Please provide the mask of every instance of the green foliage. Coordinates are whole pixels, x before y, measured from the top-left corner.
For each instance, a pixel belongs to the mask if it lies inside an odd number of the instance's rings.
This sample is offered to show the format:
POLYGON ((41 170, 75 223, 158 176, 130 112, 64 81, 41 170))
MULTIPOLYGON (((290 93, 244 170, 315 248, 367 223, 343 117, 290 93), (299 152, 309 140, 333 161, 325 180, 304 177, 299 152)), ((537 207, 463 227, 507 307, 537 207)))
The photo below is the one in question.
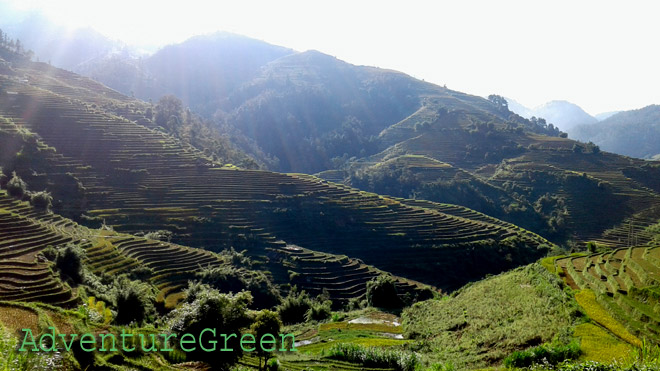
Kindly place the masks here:
POLYGON ((284 324, 293 324, 305 321, 306 313, 312 308, 312 301, 307 293, 303 290, 298 292, 296 287, 294 286, 278 307, 277 311, 281 319, 284 324))
MULTIPOLYGON (((214 329, 227 334, 240 333, 242 329, 250 325, 250 319, 247 312, 247 308, 252 299, 250 293, 243 291, 235 295, 223 294, 213 289, 197 291, 195 300, 191 302, 186 302, 169 314, 168 325, 171 332, 180 336, 185 333, 191 333, 198 339, 202 330, 207 328, 214 329)), ((237 362, 242 354, 238 337, 230 337, 227 342, 227 347, 234 351, 225 351, 205 352, 199 347, 194 351, 187 353, 188 359, 194 359, 206 362, 216 368, 223 369, 237 362)), ((224 340, 217 345, 224 346, 224 340)))
POLYGON ((30 202, 35 208, 43 210, 49 210, 52 205, 53 198, 50 192, 44 191, 36 192, 30 195, 30 202))
POLYGON ((250 271, 232 266, 222 265, 224 266, 204 268, 198 271, 195 275, 202 283, 207 284, 217 289, 222 292, 237 292, 247 290, 251 292, 253 299, 252 304, 254 308, 272 308, 280 302, 279 292, 272 282, 263 272, 257 271, 250 271))
POLYGON ((125 278, 119 280, 118 289, 115 306, 117 310, 117 314, 115 321, 119 324, 127 324, 134 323, 139 325, 148 318, 149 314, 154 311, 155 294, 150 286, 144 283, 137 281, 131 281, 125 278))
POLYGON ((373 279, 367 283, 366 290, 366 295, 367 301, 370 306, 386 308, 399 308, 403 304, 398 295, 394 279, 391 276, 383 274, 373 279))
POLYGON ((58 250, 52 246, 49 246, 42 250, 41 253, 47 260, 54 262, 56 259, 58 254, 58 250))
MULTIPOLYGON (((262 310, 257 314, 251 327, 252 332, 256 339, 260 339, 267 334, 275 335, 277 343, 275 345, 279 350, 280 346, 277 336, 280 332, 282 325, 277 313, 269 310, 262 310)), ((265 366, 272 352, 265 352, 261 347, 257 347, 256 352, 260 359, 260 368, 261 366, 261 358, 265 366)))
POLYGON ((266 365, 265 370, 270 371, 276 371, 280 369, 280 362, 275 358, 269 359, 266 365))
POLYGON ((58 352, 53 354, 49 353, 25 351, 19 351, 20 344, 18 339, 10 333, 0 323, 0 370, 4 371, 25 370, 42 370, 59 369, 63 366, 61 356, 58 352))
POLYGON ((330 348, 328 355, 329 358, 360 364, 366 367, 390 368, 402 371, 414 371, 420 363, 419 356, 414 353, 396 349, 392 349, 373 347, 367 347, 357 344, 343 343, 339 343, 330 348))
POLYGON ((503 362, 504 366, 511 368, 523 368, 532 366, 534 364, 541 363, 555 365, 566 360, 573 360, 578 358, 581 354, 579 343, 576 340, 566 345, 541 345, 527 350, 517 351, 506 357, 503 362))
POLYGON ((62 276, 69 279, 75 283, 82 283, 82 273, 83 269, 82 260, 85 254, 81 248, 69 245, 63 249, 59 250, 55 259, 55 265, 62 276))
POLYGON ((331 311, 332 301, 328 300, 322 301, 316 300, 312 302, 312 303, 310 308, 306 311, 305 315, 305 319, 307 322, 314 321, 322 321, 328 319, 331 315, 331 311))
POLYGON ((14 171, 11 178, 7 184, 7 192, 12 196, 16 198, 22 198, 27 192, 27 185, 14 171))

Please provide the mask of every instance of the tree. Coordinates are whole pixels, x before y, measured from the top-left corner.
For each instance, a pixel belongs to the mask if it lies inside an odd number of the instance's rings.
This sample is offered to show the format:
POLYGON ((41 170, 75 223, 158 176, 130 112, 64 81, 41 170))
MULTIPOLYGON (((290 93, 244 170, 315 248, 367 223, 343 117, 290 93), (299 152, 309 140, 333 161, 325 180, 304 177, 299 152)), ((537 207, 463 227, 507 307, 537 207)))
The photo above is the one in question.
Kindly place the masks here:
POLYGON ((305 319, 305 315, 312 305, 312 301, 305 291, 297 292, 297 288, 294 286, 286 297, 278 307, 278 312, 280 317, 285 324, 293 324, 303 322, 305 319))
POLYGON ((508 103, 504 97, 498 95, 492 94, 488 96, 488 100, 495 104, 498 108, 498 110, 505 112, 509 111, 508 107, 508 103))
POLYGON ((12 196, 17 198, 21 198, 27 191, 27 184, 13 171, 12 177, 7 184, 7 192, 12 196))
MULTIPOLYGON (((178 308, 171 312, 169 326, 171 332, 177 334, 179 339, 184 334, 192 334, 196 339, 200 339, 200 344, 196 344, 194 349, 184 350, 189 358, 209 363, 215 369, 227 369, 238 361, 243 353, 240 343, 241 329, 247 328, 250 324, 250 319, 247 313, 247 308, 252 299, 249 292, 243 291, 235 295, 221 294, 216 289, 203 289, 195 293, 195 301, 183 304, 178 308), (238 336, 223 338, 220 334, 237 334, 238 336), (213 333, 215 328, 222 333, 213 333), (229 349, 222 352, 221 349, 229 349)), ((172 346, 178 346, 176 341, 172 346)))
POLYGON ((172 95, 166 95, 159 99, 158 103, 156 106, 155 123, 169 131, 175 131, 183 122, 183 104, 181 100, 172 95))
POLYGON ((82 283, 82 257, 84 253, 80 248, 73 246, 68 246, 63 250, 59 251, 56 259, 55 264, 61 275, 70 278, 75 283, 82 283))
POLYGON ((367 302, 370 306, 386 308, 398 308, 402 306, 402 303, 398 295, 394 279, 388 275, 383 274, 367 282, 366 293, 367 302))
POLYGON ((49 210, 52 205, 53 198, 50 192, 44 191, 32 193, 30 197, 30 202, 35 208, 43 210, 49 210))
MULTIPOLYGON (((274 336, 277 341, 282 324, 277 313, 269 310, 262 310, 257 315, 251 327, 253 333, 257 341, 265 335, 270 334, 274 336)), ((271 352, 266 351, 259 346, 256 346, 256 353, 259 359, 259 370, 262 370, 262 358, 264 368, 271 355, 271 352)), ((277 347, 278 343, 273 346, 277 347)))
POLYGON ((149 286, 138 281, 132 281, 124 278, 119 282, 120 291, 118 292, 115 305, 117 309, 117 314, 115 321, 119 324, 129 324, 133 322, 139 325, 145 320, 153 308, 153 304, 155 297, 149 286))

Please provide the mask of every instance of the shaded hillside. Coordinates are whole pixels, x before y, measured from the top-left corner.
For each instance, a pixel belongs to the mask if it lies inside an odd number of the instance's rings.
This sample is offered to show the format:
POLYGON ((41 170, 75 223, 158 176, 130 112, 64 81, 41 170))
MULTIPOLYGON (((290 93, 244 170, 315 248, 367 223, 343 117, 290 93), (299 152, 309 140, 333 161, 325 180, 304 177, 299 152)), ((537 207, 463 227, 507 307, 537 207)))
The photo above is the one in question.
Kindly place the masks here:
POLYGON ((89 61, 77 67, 75 71, 92 78, 128 95, 132 94, 141 99, 155 101, 165 95, 172 94, 178 97, 195 111, 209 117, 217 112, 221 113, 226 104, 227 97, 240 86, 258 75, 261 67, 267 63, 285 55, 292 54, 292 50, 241 36, 220 32, 213 34, 194 37, 182 43, 164 47, 152 55, 139 59, 129 55, 113 55, 89 61))
MULTIPOLYGON (((7 143, 19 143, 19 153, 8 150, 1 163, 6 171, 14 170, 35 189, 48 189, 55 197, 55 210, 90 225, 103 221, 121 231, 132 232, 166 229, 173 232, 175 242, 216 251, 232 246, 268 260, 285 264, 287 247, 292 244, 323 253, 344 254, 380 269, 444 288, 456 288, 468 281, 536 259, 546 251, 546 241, 533 233, 479 218, 460 217, 326 182, 312 176, 243 170, 222 166, 163 133, 104 110, 110 99, 132 101, 101 86, 71 74, 58 73, 39 64, 12 67, 16 75, 29 75, 27 83, 11 75, 2 76, 0 114, 10 119, 3 125, 7 143), (66 183, 55 179, 70 179, 66 183)), ((340 264, 328 271, 333 287, 329 291, 338 298, 359 297, 369 276, 355 261, 339 259, 340 264), (353 283, 347 270, 356 268, 363 279, 353 283)), ((295 260, 333 261, 321 255, 309 255, 295 260)), ((286 272, 273 270, 276 281, 290 279, 286 272)), ((323 285, 312 284, 319 290, 323 285)))
MULTIPOLYGON (((240 36, 221 33, 193 38, 183 43, 166 47, 142 61, 114 57, 92 62, 79 71, 128 95, 133 94, 139 98, 155 100, 166 94, 175 94, 194 110, 215 121, 219 125, 233 128, 260 147, 266 155, 276 158, 270 169, 281 171, 313 172, 335 168, 353 157, 365 157, 383 149, 378 137, 381 131, 411 115, 430 97, 443 101, 446 106, 456 109, 484 111, 525 126, 530 130, 558 135, 558 131, 547 129, 519 117, 484 99, 423 82, 399 72, 370 67, 352 65, 316 51, 298 52, 240 36)), ((243 146, 244 150, 254 154, 254 149, 243 146)))
MULTIPOLYGON (((448 107, 449 102, 428 98, 418 111, 380 133, 379 141, 389 147, 378 154, 353 162, 339 171, 322 172, 321 176, 372 191, 378 191, 394 196, 423 198, 438 202, 458 203, 522 226, 559 241, 566 239, 595 239, 611 228, 620 228, 630 216, 649 224, 659 218, 658 209, 660 200, 657 186, 648 182, 655 176, 656 169, 652 164, 600 151, 596 145, 580 143, 573 140, 530 133, 526 127, 491 113, 472 109, 453 109, 448 107)), ((608 232, 603 238, 616 246, 620 241, 608 232)))
POLYGON ((636 110, 620 112, 594 125, 585 125, 576 127, 571 134, 576 139, 584 141, 591 141, 597 144, 604 150, 628 156, 640 158, 652 158, 660 153, 660 106, 652 105, 636 110))
MULTIPOLYGON (((273 169, 310 172, 324 170, 323 176, 328 179, 399 197, 418 197, 446 203, 458 203, 527 228, 557 241, 572 239, 594 239, 635 215, 644 220, 654 221, 657 191, 644 186, 650 168, 635 171, 642 163, 600 153, 597 147, 557 137, 560 131, 545 120, 527 120, 511 112, 503 98, 494 95, 484 99, 426 83, 397 72, 349 64, 318 52, 292 53, 272 61, 235 81, 234 89, 219 103, 222 111, 215 119, 230 129, 232 141, 273 169), (401 161, 389 161, 405 155, 422 155, 455 168, 432 179, 435 170, 425 170, 423 164, 409 167, 401 161), (591 180, 581 187, 575 173, 587 173, 591 180), (627 174, 632 172, 639 183, 629 182, 627 174), (600 210, 596 217, 587 217, 589 210, 600 210), (620 211, 614 212, 611 205, 621 204, 620 211), (544 164, 547 159, 554 161, 549 167, 544 164), (601 159, 585 167, 593 159, 601 159), (387 166, 376 166, 387 161, 387 166)), ((237 55, 275 47, 240 37, 203 38, 212 45, 247 45, 237 55)), ((182 89, 194 90, 194 85, 179 80, 182 89)), ((222 70, 209 71, 209 76, 225 77, 222 70)), ((184 45, 172 48, 184 52, 184 45)))

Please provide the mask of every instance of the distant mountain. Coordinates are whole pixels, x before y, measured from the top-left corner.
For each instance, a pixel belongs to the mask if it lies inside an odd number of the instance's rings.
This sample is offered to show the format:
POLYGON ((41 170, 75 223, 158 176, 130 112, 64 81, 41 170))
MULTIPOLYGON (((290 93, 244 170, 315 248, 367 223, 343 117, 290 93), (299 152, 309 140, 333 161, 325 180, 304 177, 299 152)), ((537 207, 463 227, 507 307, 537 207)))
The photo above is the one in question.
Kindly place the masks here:
POLYGON ((597 119, 585 112, 583 109, 576 105, 567 101, 559 100, 551 101, 534 109, 536 116, 545 118, 548 123, 552 123, 564 131, 570 132, 574 126, 582 124, 588 124, 597 122, 597 119))
POLYGON ((509 110, 523 117, 528 119, 535 115, 535 114, 532 109, 529 108, 525 106, 513 99, 508 97, 504 97, 507 101, 509 110))
POLYGON ((652 105, 640 109, 620 112, 600 122, 596 125, 584 125, 578 126, 573 130, 572 135, 575 139, 594 142, 604 150, 633 157, 644 158, 652 158, 660 153, 660 105, 652 105))
POLYGON ((534 116, 538 118, 543 118, 549 123, 551 123, 563 131, 570 133, 573 127, 577 125, 594 123, 598 121, 595 117, 591 116, 578 106, 568 101, 558 100, 551 101, 531 109, 524 106, 513 100, 508 100, 510 110, 526 118, 530 118, 534 116))
POLYGON ((81 64, 117 53, 131 53, 129 47, 121 42, 110 39, 90 28, 78 29, 72 29, 55 24, 38 14, 32 14, 18 23, 0 26, 13 38, 19 39, 26 49, 31 49, 36 54, 34 58, 74 72, 81 64))
POLYGON ((608 111, 610 112, 605 112, 597 114, 594 116, 598 121, 602 121, 622 111, 608 111))
POLYGON ((127 95, 133 95, 141 99, 155 101, 165 95, 172 94, 178 97, 195 111, 210 117, 216 113, 221 114, 227 103, 225 99, 243 84, 256 77, 265 64, 279 58, 296 52, 290 49, 273 45, 257 40, 224 32, 219 32, 213 34, 193 37, 182 43, 167 46, 148 57, 140 58, 124 55, 112 55, 104 58, 91 60, 74 71, 93 78, 127 95))

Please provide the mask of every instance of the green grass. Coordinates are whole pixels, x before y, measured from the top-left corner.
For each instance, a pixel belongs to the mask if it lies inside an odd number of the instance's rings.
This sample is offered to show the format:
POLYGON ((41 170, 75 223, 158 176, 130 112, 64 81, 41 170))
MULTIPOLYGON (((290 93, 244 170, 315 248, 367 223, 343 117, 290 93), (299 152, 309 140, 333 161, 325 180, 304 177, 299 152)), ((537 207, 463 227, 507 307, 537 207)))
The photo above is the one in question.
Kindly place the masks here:
POLYGON ((538 263, 492 277, 465 287, 452 296, 442 300, 433 300, 415 304, 401 315, 406 334, 421 341, 429 358, 429 363, 451 363, 460 369, 498 365, 504 358, 513 352, 548 342, 561 333, 566 333, 575 323, 580 313, 573 299, 562 290, 560 280, 538 263))

